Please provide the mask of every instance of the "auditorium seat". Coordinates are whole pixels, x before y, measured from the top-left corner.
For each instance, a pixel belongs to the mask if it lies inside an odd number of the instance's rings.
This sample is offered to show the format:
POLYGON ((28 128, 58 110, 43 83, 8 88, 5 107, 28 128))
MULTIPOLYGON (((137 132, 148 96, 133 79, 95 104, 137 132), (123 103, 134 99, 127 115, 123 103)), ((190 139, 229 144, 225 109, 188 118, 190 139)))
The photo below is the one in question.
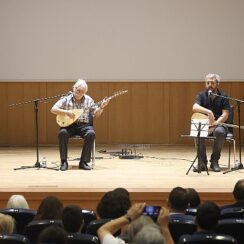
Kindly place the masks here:
POLYGON ((244 243, 244 219, 234 218, 230 218, 232 219, 223 219, 219 220, 215 230, 217 234, 218 233, 221 234, 225 234, 233 236, 238 242, 239 243, 244 243))
POLYGON ((24 235, 16 234, 0 234, 0 244, 30 244, 30 242, 24 235))
POLYGON ((244 218, 244 207, 229 207, 231 208, 226 208, 221 210, 221 213, 220 217, 221 219, 232 218, 244 218))
POLYGON ((84 220, 84 224, 83 228, 81 232, 84 233, 86 232, 87 226, 90 222, 97 219, 96 213, 94 211, 87 209, 82 209, 82 213, 84 220))
POLYGON ((87 227, 86 232, 88 234, 97 236, 97 230, 104 224, 111 220, 112 219, 96 219, 98 220, 94 220, 89 223, 87 227))
POLYGON ((38 220, 32 221, 27 225, 25 229, 24 234, 30 241, 32 243, 36 243, 37 241, 37 239, 42 230, 43 230, 48 227, 52 225, 57 225, 61 227, 63 227, 62 220, 59 220, 56 219, 52 220, 38 220))
POLYGON ((197 227, 194 221, 194 220, 185 219, 181 218, 183 219, 170 219, 168 224, 171 235, 175 243, 177 243, 180 237, 185 234, 193 234, 195 231, 196 233, 197 227))
POLYGON ((36 215, 36 211, 32 209, 13 208, 12 208, 3 208, 5 209, 0 209, 0 213, 7 214, 11 216, 15 219, 15 224, 16 224, 15 228, 15 232, 19 234, 23 234, 24 229, 27 224, 32 221, 35 215, 36 215))
POLYGON ((238 242, 232 236, 220 234, 210 233, 196 233, 198 234, 190 235, 186 235, 181 237, 178 243, 179 244, 238 244, 238 242))
POLYGON ((188 215, 196 216, 197 210, 196 208, 187 208, 185 214, 188 215))
POLYGON ((70 233, 69 235, 68 233, 68 244, 98 244, 99 242, 99 240, 97 236, 86 234, 79 234, 73 233, 75 234, 70 233))

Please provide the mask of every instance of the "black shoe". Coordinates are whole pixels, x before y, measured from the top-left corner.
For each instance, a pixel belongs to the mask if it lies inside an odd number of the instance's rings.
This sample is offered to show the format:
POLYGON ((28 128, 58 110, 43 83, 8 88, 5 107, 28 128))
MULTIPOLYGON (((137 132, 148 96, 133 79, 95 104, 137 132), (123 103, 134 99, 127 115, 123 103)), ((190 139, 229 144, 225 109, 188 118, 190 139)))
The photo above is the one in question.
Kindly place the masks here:
POLYGON ((62 162, 60 168, 61 171, 65 171, 68 170, 68 163, 66 162, 62 162))
POLYGON ((207 165, 205 169, 204 165, 201 165, 199 170, 198 171, 198 166, 193 168, 193 172, 197 172, 206 171, 207 165))
POLYGON ((221 171, 218 163, 216 162, 211 162, 211 165, 210 166, 214 172, 220 172, 221 171))
POLYGON ((91 170, 90 166, 85 162, 80 162, 79 165, 79 169, 87 170, 91 170))

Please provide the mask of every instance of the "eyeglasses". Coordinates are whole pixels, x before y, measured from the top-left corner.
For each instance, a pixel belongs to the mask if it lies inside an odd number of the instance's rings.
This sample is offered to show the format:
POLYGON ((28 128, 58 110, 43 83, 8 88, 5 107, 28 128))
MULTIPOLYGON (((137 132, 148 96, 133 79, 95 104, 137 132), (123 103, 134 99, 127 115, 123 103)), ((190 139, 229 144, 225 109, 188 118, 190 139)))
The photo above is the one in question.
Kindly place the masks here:
POLYGON ((78 94, 85 94, 85 93, 84 89, 81 88, 73 87, 75 93, 78 94))
POLYGON ((209 81, 206 81, 206 84, 209 85, 211 85, 209 84, 213 85, 219 82, 216 81, 218 80, 213 80, 209 81))

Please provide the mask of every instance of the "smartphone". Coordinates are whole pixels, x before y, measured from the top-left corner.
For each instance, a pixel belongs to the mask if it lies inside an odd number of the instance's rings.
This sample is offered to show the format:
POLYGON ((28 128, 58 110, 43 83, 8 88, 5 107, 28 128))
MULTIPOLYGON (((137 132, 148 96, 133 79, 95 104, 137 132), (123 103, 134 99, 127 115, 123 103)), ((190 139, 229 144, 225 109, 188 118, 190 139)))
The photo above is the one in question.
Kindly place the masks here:
POLYGON ((157 218, 160 212, 161 208, 161 206, 156 206, 148 205, 144 207, 143 214, 149 216, 155 221, 157 221, 157 218))

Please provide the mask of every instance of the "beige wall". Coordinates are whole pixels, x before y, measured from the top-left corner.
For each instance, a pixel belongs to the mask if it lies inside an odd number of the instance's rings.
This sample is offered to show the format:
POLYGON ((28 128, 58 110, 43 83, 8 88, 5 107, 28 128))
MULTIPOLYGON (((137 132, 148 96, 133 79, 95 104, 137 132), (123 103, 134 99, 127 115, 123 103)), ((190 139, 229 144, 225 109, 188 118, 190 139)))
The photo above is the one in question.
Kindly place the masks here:
POLYGON ((243 11, 244 7, 244 0, 124 0, 33 0, 0 0, 0 29, 1 33, 0 46, 0 80, 12 79, 17 80, 40 80, 75 79, 81 76, 90 80, 139 80, 178 80, 191 81, 203 79, 207 72, 218 72, 223 80, 244 80, 243 62, 244 58, 244 33, 243 29, 244 17, 243 11))
MULTIPOLYGON (((189 133, 191 112, 192 104, 195 98, 196 93, 204 88, 204 82, 91 82, 89 84, 89 89, 88 93, 97 101, 108 95, 118 90, 125 89, 130 91, 124 95, 113 99, 100 118, 96 119, 95 124, 97 143, 125 143, 176 144, 189 143, 189 139, 182 139, 180 135, 189 133)), ((9 104, 26 101, 31 101, 37 98, 43 98, 65 93, 70 90, 73 83, 69 82, 0 82, 0 105, 1 109, 0 132, 0 146, 27 145, 35 145, 34 114, 34 103, 32 102, 10 108, 9 104)), ((46 103, 41 102, 38 107, 39 125, 39 142, 44 145, 57 144, 57 133, 58 127, 55 121, 55 116, 50 113, 50 109, 56 99, 50 100, 46 103)), ((244 82, 222 82, 220 87, 224 90, 232 97, 244 99, 244 82)), ((242 126, 244 123, 244 104, 241 107, 241 114, 242 126)), ((235 121, 237 121, 237 110, 235 110, 235 121)))

